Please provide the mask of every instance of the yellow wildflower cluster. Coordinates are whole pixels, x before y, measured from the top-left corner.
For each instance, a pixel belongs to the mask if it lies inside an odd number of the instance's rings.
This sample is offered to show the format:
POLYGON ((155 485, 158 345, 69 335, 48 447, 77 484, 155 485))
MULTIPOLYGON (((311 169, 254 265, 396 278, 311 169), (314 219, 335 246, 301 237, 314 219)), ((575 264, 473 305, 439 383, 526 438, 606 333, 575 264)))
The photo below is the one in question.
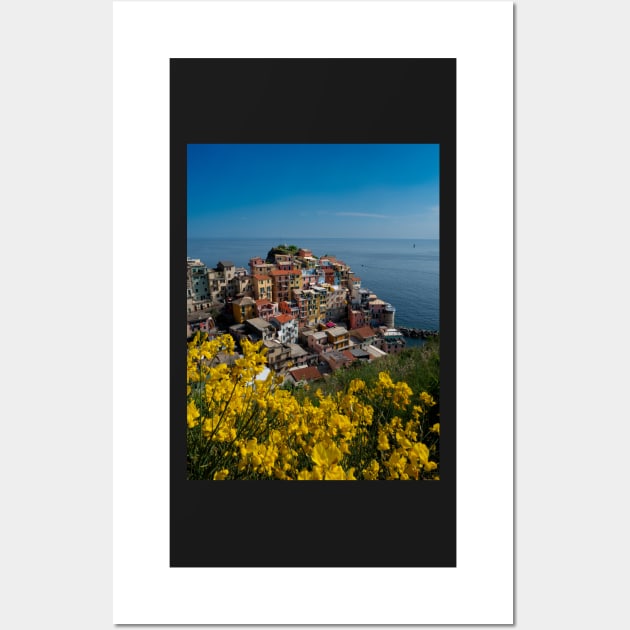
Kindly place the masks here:
POLYGON ((212 339, 199 332, 188 345, 187 366, 187 462, 189 479, 370 480, 414 480, 439 478, 439 427, 434 400, 427 392, 414 393, 405 382, 393 382, 388 372, 380 372, 375 383, 368 384, 358 379, 352 380, 344 391, 326 395, 319 390, 298 400, 295 394, 281 386, 282 379, 272 372, 264 379, 259 378, 265 367, 265 350, 260 343, 242 342, 242 357, 236 354, 232 338, 228 335, 212 339))

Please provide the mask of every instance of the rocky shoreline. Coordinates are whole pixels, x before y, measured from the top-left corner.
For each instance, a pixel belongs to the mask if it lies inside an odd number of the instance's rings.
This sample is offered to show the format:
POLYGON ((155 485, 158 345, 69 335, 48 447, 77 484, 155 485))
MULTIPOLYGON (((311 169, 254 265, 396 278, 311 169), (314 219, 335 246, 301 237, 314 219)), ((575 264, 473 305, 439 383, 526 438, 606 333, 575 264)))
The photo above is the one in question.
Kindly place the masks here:
POLYGON ((431 330, 411 328, 402 326, 399 326, 398 329, 405 337, 425 339, 439 335, 439 331, 435 330, 431 330))

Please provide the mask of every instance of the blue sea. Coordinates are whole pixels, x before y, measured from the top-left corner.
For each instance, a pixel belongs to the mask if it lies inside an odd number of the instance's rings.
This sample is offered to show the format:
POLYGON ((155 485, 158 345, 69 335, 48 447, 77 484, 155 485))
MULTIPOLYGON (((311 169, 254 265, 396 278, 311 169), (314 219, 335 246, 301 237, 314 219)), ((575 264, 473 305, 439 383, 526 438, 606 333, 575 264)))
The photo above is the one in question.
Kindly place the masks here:
MULTIPOLYGON (((440 330, 439 289, 439 240, 387 239, 309 238, 291 239, 280 238, 189 238, 187 242, 187 256, 197 258, 210 267, 215 267, 219 260, 230 260, 238 266, 248 268, 249 258, 256 256, 265 257, 270 249, 279 244, 291 244, 310 249, 315 256, 332 255, 346 263, 361 279, 362 287, 371 290, 381 299, 392 304, 396 308, 395 325, 432 330, 440 330)), ((408 339, 412 346, 418 340, 408 339)))

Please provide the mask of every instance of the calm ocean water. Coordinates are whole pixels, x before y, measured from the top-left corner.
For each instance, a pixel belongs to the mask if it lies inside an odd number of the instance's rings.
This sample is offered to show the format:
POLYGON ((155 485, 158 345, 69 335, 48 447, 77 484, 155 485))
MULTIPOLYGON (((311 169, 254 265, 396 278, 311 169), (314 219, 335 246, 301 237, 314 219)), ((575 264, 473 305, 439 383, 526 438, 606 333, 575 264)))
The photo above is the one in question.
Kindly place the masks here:
POLYGON ((379 298, 391 303, 396 308, 395 325, 440 331, 439 292, 439 240, 383 239, 310 238, 290 239, 249 238, 235 239, 189 238, 187 242, 187 256, 201 259, 208 267, 215 267, 219 260, 229 260, 242 267, 248 268, 249 259, 254 256, 264 257, 271 248, 281 243, 291 244, 310 249, 315 256, 333 255, 351 267, 354 273, 361 278, 362 286, 377 294, 379 298))

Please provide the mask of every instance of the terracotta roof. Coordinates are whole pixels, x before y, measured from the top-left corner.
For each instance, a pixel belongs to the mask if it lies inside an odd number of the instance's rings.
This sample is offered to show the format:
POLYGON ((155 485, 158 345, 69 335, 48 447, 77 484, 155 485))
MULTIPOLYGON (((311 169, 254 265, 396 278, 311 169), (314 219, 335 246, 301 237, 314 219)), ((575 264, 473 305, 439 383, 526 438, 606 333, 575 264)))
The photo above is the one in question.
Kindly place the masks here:
POLYGON ((280 270, 276 269, 270 271, 269 274, 273 276, 290 275, 301 275, 301 271, 297 270, 280 270))
POLYGON ((270 280, 270 277, 267 275, 254 274, 253 277, 254 278, 257 280, 270 280))
POLYGON ((353 335, 357 335, 364 339, 375 336, 376 332, 372 328, 368 326, 363 327, 351 330, 350 333, 353 335))
POLYGON ((296 382, 303 380, 314 380, 319 379, 323 376, 316 367, 310 366, 308 367, 300 368, 288 371, 289 373, 296 382))
POLYGON ((345 353, 346 351, 338 351, 332 350, 321 354, 322 358, 328 361, 331 360, 338 364, 340 363, 344 363, 350 360, 350 362, 354 361, 354 357, 350 354, 348 357, 345 353))
POLYGON ((284 324, 294 320, 293 316, 292 316, 288 314, 279 314, 273 318, 282 324, 284 324))

